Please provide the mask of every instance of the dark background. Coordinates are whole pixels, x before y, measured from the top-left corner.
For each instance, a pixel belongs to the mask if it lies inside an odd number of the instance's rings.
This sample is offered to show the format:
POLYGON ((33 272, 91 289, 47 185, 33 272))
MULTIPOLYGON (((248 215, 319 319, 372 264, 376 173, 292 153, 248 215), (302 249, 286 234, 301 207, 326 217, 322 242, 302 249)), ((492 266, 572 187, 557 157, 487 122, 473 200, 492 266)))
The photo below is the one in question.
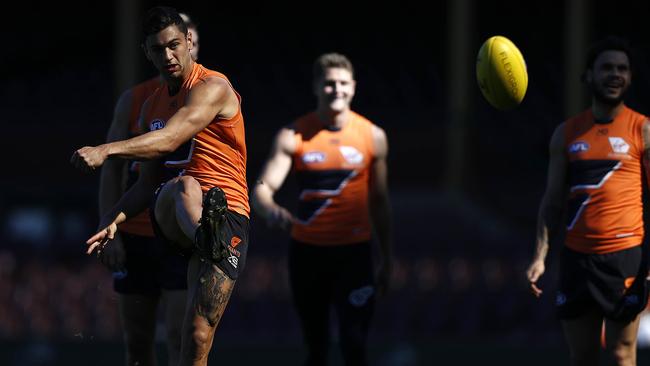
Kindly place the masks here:
MULTIPOLYGON (((352 107, 386 130, 390 143, 389 178, 394 217, 396 266, 392 292, 378 304, 371 339, 373 364, 402 365, 444 363, 471 364, 477 360, 535 364, 566 362, 566 351, 553 310, 556 251, 550 253, 547 273, 541 282, 546 294, 538 301, 527 293, 524 271, 532 254, 537 207, 545 185, 548 139, 560 121, 589 105, 583 89, 577 103, 567 104, 566 85, 580 76, 567 73, 566 44, 571 35, 565 15, 568 5, 560 1, 531 2, 503 1, 470 1, 464 39, 471 54, 465 59, 449 60, 455 37, 450 10, 453 1, 373 3, 343 2, 263 3, 165 2, 191 15, 199 25, 201 47, 199 62, 228 76, 243 98, 242 106, 246 122, 249 183, 256 179, 276 129, 316 107, 310 84, 312 60, 323 52, 337 51, 348 55, 356 67, 357 93, 352 107), (514 111, 500 112, 487 105, 475 83, 474 59, 482 41, 497 33, 509 37, 525 55, 529 74, 528 94, 514 111), (450 107, 450 92, 460 75, 469 80, 462 111, 450 107), (463 116, 462 139, 453 139, 458 114, 463 116), (451 151, 463 151, 456 160, 451 151)), ((120 91, 115 55, 125 48, 138 51, 139 33, 127 45, 116 37, 118 27, 126 25, 114 1, 91 3, 17 4, 20 9, 8 17, 1 60, 0 93, 4 129, 0 151, 6 157, 0 185, 0 354, 1 364, 115 364, 121 361, 120 331, 110 273, 84 253, 84 242, 97 226, 98 174, 85 175, 72 168, 68 159, 79 146, 102 144, 120 91)), ((236 358, 241 364, 254 364, 257 358, 296 365, 301 356, 300 337, 287 288, 286 269, 286 234, 268 230, 254 214, 248 263, 216 335, 213 357, 236 358)), ((629 38, 635 50, 635 73, 627 104, 643 113, 650 113, 650 41, 645 24, 650 8, 648 1, 587 1, 584 45, 609 33, 629 38)), ((131 66, 137 83, 156 74, 142 55, 131 66)), ((277 198, 291 208, 294 192, 291 178, 277 198)), ((140 12, 158 3, 140 0, 135 7, 140 12)))

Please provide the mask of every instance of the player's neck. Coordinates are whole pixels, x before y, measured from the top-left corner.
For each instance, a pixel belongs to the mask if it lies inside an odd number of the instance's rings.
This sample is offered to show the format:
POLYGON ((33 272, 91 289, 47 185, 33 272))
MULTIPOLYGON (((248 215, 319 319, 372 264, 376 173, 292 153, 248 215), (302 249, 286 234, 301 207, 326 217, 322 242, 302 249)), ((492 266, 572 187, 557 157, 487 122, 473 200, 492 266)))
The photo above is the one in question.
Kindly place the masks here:
POLYGON ((168 87, 168 92, 171 97, 178 93, 184 83, 191 75, 194 68, 195 62, 190 60, 189 66, 183 69, 180 77, 171 79, 167 81, 168 87))
POLYGON ((340 130, 346 125, 349 120, 350 110, 346 109, 342 111, 334 111, 327 109, 317 109, 316 113, 319 119, 323 124, 326 127, 340 130))
POLYGON ((615 105, 610 105, 594 101, 592 105, 592 113, 596 121, 605 121, 603 122, 611 121, 622 111, 625 103, 621 102, 615 105))

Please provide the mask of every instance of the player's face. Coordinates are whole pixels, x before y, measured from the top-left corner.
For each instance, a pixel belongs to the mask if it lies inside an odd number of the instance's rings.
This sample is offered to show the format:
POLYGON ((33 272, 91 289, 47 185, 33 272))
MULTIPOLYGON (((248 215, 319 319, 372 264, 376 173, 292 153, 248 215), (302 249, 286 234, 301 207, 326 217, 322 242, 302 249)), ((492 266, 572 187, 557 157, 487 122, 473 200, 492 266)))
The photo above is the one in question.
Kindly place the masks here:
POLYGON ((594 62, 592 70, 588 72, 587 77, 592 89, 594 96, 598 101, 607 105, 616 105, 622 102, 624 96, 631 82, 631 73, 629 60, 625 52, 613 50, 601 52, 594 62))
POLYGON ((198 59, 199 47, 199 36, 197 30, 193 28, 188 28, 188 33, 191 33, 192 46, 190 51, 192 59, 195 61, 199 60, 198 59))
POLYGON ((324 77, 316 83, 316 94, 318 101, 320 107, 326 107, 332 111, 339 112, 349 109, 350 105, 355 93, 355 82, 350 71, 343 68, 329 68, 325 70, 324 77))
POLYGON ((191 65, 191 56, 189 50, 192 41, 190 32, 186 37, 175 24, 168 27, 153 35, 148 36, 145 41, 145 50, 148 57, 166 80, 182 78, 185 72, 188 72, 191 65))

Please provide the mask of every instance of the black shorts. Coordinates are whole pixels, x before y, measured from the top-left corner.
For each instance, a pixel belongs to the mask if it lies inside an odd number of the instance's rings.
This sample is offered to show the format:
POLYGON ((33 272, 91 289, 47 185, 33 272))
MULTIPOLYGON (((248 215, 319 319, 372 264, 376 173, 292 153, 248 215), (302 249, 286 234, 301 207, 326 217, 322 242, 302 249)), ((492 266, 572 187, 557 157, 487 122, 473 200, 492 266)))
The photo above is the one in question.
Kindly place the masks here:
POLYGON ((648 285, 646 280, 648 268, 643 247, 639 246, 611 253, 601 254, 587 254, 576 252, 566 247, 562 250, 560 266, 560 280, 556 300, 557 315, 562 319, 574 318, 593 308, 599 309, 605 318, 625 322, 633 320, 646 306, 648 298, 648 285))
MULTIPOLYGON (((245 266, 249 239, 250 223, 247 217, 238 213, 228 210, 226 213, 226 218, 224 228, 227 247, 230 255, 219 262, 215 263, 230 279, 236 280, 243 270, 245 266)), ((150 210, 150 215, 153 228, 156 236, 164 243, 168 246, 175 247, 177 251, 187 258, 191 256, 194 248, 182 251, 179 246, 165 237, 155 217, 155 206, 157 198, 165 183, 163 183, 156 189, 150 210)))
POLYGON ((292 238, 289 250, 289 276, 294 305, 300 320, 304 340, 308 348, 308 364, 320 364, 326 361, 330 342, 330 309, 334 309, 336 313, 338 335, 344 363, 350 365, 367 365, 366 354, 367 341, 372 317, 374 312, 376 296, 371 246, 369 241, 360 243, 328 246, 313 245, 296 241, 292 238))
POLYGON ((187 290, 187 276, 188 258, 181 255, 172 249, 159 242, 155 237, 151 237, 135 235, 124 232, 120 232, 126 253, 125 271, 113 274, 115 291, 122 294, 136 294, 159 295, 161 290, 187 290))
POLYGON ((375 285, 371 247, 370 242, 366 242, 347 245, 325 246, 306 244, 292 238, 289 250, 289 275, 294 299, 299 308, 303 305, 309 307, 312 302, 323 302, 356 309, 366 309, 371 314, 375 297, 375 285))

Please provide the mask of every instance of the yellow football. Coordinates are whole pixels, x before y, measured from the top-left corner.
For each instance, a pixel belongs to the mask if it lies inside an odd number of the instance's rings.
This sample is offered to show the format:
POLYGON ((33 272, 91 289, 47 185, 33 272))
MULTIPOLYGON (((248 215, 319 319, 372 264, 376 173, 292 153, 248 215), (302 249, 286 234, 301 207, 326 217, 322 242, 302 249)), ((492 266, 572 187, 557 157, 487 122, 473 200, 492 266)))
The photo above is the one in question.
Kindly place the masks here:
POLYGON ((521 103, 526 93, 528 82, 527 68, 523 56, 515 44, 505 37, 501 36, 493 36, 486 40, 482 45, 478 53, 476 64, 476 74, 479 87, 484 97, 491 105, 500 110, 507 110, 512 109, 521 103))

